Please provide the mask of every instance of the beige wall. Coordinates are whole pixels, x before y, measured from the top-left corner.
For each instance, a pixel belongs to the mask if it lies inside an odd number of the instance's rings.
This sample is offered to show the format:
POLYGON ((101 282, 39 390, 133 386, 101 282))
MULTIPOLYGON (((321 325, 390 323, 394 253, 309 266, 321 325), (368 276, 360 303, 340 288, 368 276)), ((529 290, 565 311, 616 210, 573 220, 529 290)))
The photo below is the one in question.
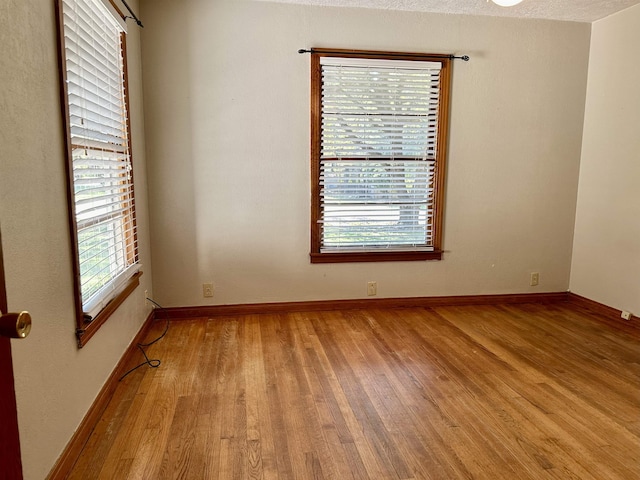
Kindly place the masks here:
POLYGON ((575 293, 621 310, 627 310, 640 317, 640 67, 637 50, 640 45, 640 5, 593 23, 592 30, 582 152, 570 288, 575 293))
POLYGON ((45 478, 148 313, 144 303, 144 289, 151 290, 151 285, 142 111, 138 28, 130 25, 129 42, 133 140, 140 248, 145 273, 141 278, 142 284, 82 351, 76 348, 70 245, 67 217, 66 192, 54 8, 54 0, 3 0, 0 4, 0 111, 0 213, 9 309, 31 311, 34 323, 31 335, 25 340, 12 342, 23 466, 26 480, 40 480, 45 478))
POLYGON ((568 290, 591 25, 577 23, 301 6, 258 2, 142 0, 146 135, 149 170, 154 287, 157 298, 169 306, 205 305, 201 284, 212 280, 216 287, 212 304, 222 304, 366 297, 366 281, 377 281, 379 297, 487 294, 557 291, 568 290), (309 56, 296 54, 299 48, 311 46, 469 54, 471 62, 456 61, 454 67, 445 230, 445 259, 439 262, 314 265, 309 264, 309 56), (540 271, 540 287, 529 287, 529 275, 540 271))

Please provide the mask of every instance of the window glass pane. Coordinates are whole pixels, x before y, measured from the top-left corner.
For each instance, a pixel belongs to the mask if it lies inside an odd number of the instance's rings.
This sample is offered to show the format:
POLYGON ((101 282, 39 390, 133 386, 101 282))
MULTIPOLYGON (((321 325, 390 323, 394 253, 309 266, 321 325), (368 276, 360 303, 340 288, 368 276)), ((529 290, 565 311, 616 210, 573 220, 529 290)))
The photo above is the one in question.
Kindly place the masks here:
POLYGON ((136 240, 131 157, 129 152, 128 119, 124 74, 123 33, 120 24, 100 0, 62 0, 64 31, 64 45, 72 172, 72 190, 75 216, 76 240, 83 311, 93 318, 117 293, 125 276, 137 271, 136 240))
POLYGON ((320 118, 319 197, 320 217, 316 220, 319 225, 320 253, 347 251, 375 251, 391 250, 430 251, 434 250, 434 216, 439 123, 441 62, 329 57, 320 57, 320 118))

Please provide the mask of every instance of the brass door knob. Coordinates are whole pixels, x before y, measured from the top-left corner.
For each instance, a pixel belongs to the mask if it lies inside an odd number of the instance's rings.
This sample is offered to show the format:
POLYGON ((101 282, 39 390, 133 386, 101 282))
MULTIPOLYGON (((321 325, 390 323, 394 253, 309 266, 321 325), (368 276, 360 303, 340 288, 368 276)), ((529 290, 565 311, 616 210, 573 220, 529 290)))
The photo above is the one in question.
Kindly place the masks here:
POLYGON ((31 331, 32 322, 30 314, 27 311, 23 311, 19 313, 12 313, 2 314, 0 317, 0 336, 3 336, 11 338, 25 338, 31 331))

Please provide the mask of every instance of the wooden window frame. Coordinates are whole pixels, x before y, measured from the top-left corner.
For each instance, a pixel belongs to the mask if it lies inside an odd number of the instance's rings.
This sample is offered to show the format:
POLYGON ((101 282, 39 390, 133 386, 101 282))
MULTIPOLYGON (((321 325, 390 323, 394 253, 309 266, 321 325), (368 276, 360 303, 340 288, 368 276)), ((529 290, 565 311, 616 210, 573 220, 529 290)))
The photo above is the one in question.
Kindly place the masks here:
MULTIPOLYGON (((70 234, 74 285, 74 303, 76 315, 76 333, 78 348, 82 348, 95 334, 99 329, 138 286, 140 276, 144 273, 139 270, 123 283, 119 290, 109 302, 95 317, 88 319, 83 309, 81 285, 81 276, 75 202, 74 197, 73 150, 69 110, 65 50, 63 0, 55 0, 55 5, 57 21, 58 53, 60 78, 60 96, 64 131, 65 165, 67 180, 67 198, 70 234)), ((126 36, 126 32, 120 32, 120 43, 123 61, 122 69, 126 120, 127 147, 131 166, 133 167, 128 76, 126 36)), ((133 225, 133 238, 127 242, 126 254, 130 261, 138 263, 137 235, 135 205, 135 183, 132 167, 130 174, 131 182, 131 206, 123 216, 133 225)), ((118 15, 125 21, 126 17, 114 2, 109 0, 118 15)))
POLYGON ((311 52, 311 208, 310 263, 376 262, 385 261, 409 261, 442 260, 443 220, 448 133, 452 59, 451 55, 336 49, 320 49, 314 48, 311 52), (415 60, 440 62, 442 66, 440 74, 440 90, 437 143, 436 166, 434 185, 434 202, 433 213, 434 231, 433 250, 427 251, 422 250, 342 252, 321 252, 321 226, 320 221, 322 217, 321 204, 320 172, 322 116, 322 76, 320 60, 324 56, 364 58, 368 59, 415 60))

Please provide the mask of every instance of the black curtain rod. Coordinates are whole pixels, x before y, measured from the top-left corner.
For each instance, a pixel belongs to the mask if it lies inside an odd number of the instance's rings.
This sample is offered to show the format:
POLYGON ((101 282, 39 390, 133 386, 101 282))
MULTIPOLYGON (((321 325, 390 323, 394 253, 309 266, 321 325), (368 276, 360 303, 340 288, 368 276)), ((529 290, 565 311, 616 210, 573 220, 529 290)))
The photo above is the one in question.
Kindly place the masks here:
POLYGON ((136 24, 142 28, 144 28, 143 24, 142 23, 135 14, 126 2, 125 0, 122 0, 122 2, 127 9, 131 15, 131 17, 125 17, 125 19, 128 18, 135 20, 136 24))
MULTIPOLYGON (((347 50, 334 50, 336 51, 322 49, 318 50, 312 48, 310 49, 299 49, 298 52, 299 54, 310 53, 314 53, 318 52, 321 53, 338 54, 346 56, 352 56, 359 55, 363 53, 367 55, 376 56, 388 56, 391 54, 388 52, 351 52, 347 50)), ((464 61, 469 61, 470 57, 466 55, 461 56, 449 55, 433 55, 453 59, 460 59, 464 61)), ((413 56, 418 57, 428 56, 428 54, 407 53, 403 53, 402 56, 409 57, 413 56)))

